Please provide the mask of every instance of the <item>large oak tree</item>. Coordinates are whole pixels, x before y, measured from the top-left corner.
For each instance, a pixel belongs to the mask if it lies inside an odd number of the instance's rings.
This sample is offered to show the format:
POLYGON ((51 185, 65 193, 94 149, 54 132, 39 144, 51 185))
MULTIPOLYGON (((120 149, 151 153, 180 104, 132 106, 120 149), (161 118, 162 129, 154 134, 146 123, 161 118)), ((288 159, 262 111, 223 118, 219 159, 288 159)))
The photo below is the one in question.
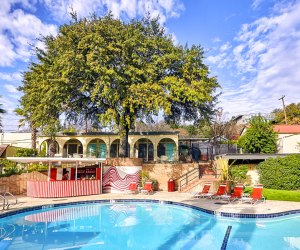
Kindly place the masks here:
POLYGON ((75 14, 71 23, 61 26, 56 37, 49 36, 44 38, 45 50, 36 49, 37 62, 33 63, 24 76, 24 85, 20 88, 25 93, 21 100, 21 107, 26 110, 31 110, 31 121, 38 127, 49 125, 63 113, 69 120, 88 119, 93 120, 97 119, 103 125, 113 124, 118 127, 121 138, 120 156, 128 156, 128 134, 137 120, 151 122, 152 117, 162 111, 166 122, 172 125, 177 125, 183 121, 190 121, 196 123, 212 115, 216 97, 215 91, 218 86, 217 80, 209 75, 209 68, 203 63, 204 53, 201 46, 184 47, 179 45, 175 45, 173 41, 156 19, 147 18, 125 22, 114 18, 109 14, 103 17, 94 16, 78 20, 75 14))

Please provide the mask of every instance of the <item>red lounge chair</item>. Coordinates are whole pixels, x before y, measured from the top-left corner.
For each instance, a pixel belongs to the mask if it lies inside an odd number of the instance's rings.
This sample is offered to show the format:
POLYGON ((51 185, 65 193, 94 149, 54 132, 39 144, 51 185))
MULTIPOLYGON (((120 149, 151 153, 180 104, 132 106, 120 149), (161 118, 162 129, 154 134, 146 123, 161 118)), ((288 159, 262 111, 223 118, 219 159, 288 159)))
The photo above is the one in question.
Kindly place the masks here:
POLYGON ((201 191, 194 195, 195 198, 202 198, 206 196, 210 196, 211 194, 209 192, 211 185, 211 183, 205 183, 203 187, 202 191, 201 191))
POLYGON ((128 193, 134 194, 137 193, 137 183, 136 182, 132 182, 129 184, 129 188, 128 193))
POLYGON ((221 184, 218 189, 216 193, 209 196, 208 197, 212 199, 216 199, 219 198, 219 199, 224 195, 226 194, 226 186, 228 185, 224 184, 221 184))
POLYGON ((142 193, 147 194, 153 194, 152 182, 150 181, 146 181, 144 187, 141 191, 142 193))
POLYGON ((255 204, 256 202, 261 201, 265 202, 265 198, 262 193, 263 191, 263 185, 258 185, 258 184, 253 186, 253 191, 250 197, 242 197, 241 201, 244 202, 250 202, 251 204, 255 204))
POLYGON ((229 202, 231 201, 235 201, 241 199, 243 195, 244 188, 243 184, 239 184, 235 186, 234 189, 233 193, 230 195, 226 195, 222 197, 224 200, 228 200, 229 202))

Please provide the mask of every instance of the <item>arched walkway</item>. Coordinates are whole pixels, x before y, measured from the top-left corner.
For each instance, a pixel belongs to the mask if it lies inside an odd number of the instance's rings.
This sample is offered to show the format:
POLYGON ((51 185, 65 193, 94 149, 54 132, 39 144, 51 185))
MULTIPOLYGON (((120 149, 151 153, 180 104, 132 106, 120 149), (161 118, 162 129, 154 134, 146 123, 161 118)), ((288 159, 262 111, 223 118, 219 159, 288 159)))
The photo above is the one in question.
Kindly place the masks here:
POLYGON ((83 154, 83 148, 82 144, 79 140, 75 139, 70 139, 64 144, 63 151, 63 156, 66 157, 75 157, 83 154))
MULTIPOLYGON (((51 141, 52 140, 49 139, 45 140, 41 143, 40 148, 40 152, 43 152, 41 153, 45 155, 43 156, 47 156, 51 155, 50 148, 51 141)), ((55 140, 54 145, 52 149, 54 154, 58 154, 60 153, 59 150, 59 145, 57 141, 56 142, 55 140)))
POLYGON ((177 153, 175 141, 169 138, 164 138, 159 141, 157 148, 157 155, 160 160, 167 161, 174 161, 176 158, 177 153))
POLYGON ((141 138, 135 143, 134 148, 135 151, 134 154, 136 158, 141 158, 145 161, 153 161, 154 159, 154 147, 152 141, 146 138, 141 138))
POLYGON ((106 145, 104 141, 100 139, 93 139, 92 142, 91 140, 87 146, 87 157, 105 158, 106 158, 107 154, 107 149, 106 145))
MULTIPOLYGON (((117 139, 113 141, 110 146, 110 158, 115 158, 119 157, 120 141, 120 139, 117 139)), ((130 152, 130 144, 128 144, 128 152, 130 152)))

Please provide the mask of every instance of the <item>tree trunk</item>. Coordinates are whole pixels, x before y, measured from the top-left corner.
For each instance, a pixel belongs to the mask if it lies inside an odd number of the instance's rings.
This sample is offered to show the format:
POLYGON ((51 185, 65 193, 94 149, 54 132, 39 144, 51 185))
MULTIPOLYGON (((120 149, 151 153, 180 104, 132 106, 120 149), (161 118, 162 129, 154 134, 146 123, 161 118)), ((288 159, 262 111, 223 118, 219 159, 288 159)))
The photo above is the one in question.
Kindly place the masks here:
POLYGON ((54 157, 56 153, 56 146, 55 139, 50 139, 48 151, 48 153, 50 157, 54 157))
POLYGON ((124 130, 121 134, 120 142, 119 153, 119 157, 126 158, 124 157, 129 157, 129 146, 128 142, 129 128, 127 125, 124 129, 124 130))
POLYGON ((37 134, 37 129, 32 126, 31 127, 31 147, 32 149, 36 149, 37 134))

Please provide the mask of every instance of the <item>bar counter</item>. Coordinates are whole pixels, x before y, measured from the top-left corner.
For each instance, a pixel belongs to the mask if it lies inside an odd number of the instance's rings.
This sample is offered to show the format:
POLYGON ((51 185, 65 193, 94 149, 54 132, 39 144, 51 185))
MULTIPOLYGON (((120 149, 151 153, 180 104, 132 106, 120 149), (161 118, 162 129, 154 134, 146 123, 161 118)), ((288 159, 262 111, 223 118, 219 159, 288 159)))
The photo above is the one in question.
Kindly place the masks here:
POLYGON ((54 198, 71 197, 88 195, 92 195, 101 194, 101 184, 100 180, 68 180, 66 181, 27 181, 27 196, 38 198, 54 198))

